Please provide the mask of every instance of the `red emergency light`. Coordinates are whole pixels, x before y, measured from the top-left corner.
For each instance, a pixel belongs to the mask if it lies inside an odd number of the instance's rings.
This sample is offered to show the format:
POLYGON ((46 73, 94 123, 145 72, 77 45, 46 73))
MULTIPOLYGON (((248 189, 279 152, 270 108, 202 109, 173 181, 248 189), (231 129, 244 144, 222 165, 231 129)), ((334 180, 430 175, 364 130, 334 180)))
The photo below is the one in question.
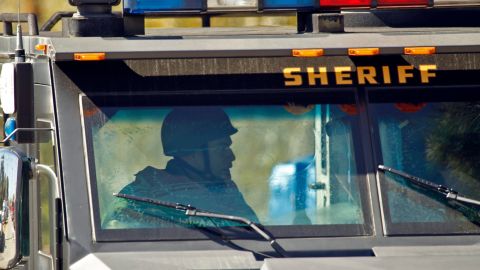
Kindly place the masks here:
POLYGON ((395 107, 402 112, 408 113, 412 113, 417 112, 424 108, 426 105, 426 103, 395 103, 395 107))
MULTIPOLYGON (((320 7, 344 8, 363 8, 374 7, 372 1, 373 0, 320 0, 320 7)), ((382 7, 403 6, 428 6, 428 0, 376 0, 376 7, 382 7)))
POLYGON ((341 111, 342 111, 348 115, 353 116, 358 114, 357 104, 341 104, 339 105, 338 105, 341 111))

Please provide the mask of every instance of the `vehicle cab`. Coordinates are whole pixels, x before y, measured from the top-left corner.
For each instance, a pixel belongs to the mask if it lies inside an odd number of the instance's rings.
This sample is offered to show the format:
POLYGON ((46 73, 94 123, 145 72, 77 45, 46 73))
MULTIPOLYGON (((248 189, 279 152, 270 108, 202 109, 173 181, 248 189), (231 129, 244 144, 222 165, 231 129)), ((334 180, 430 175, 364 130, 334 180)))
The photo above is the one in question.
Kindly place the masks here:
POLYGON ((4 132, 0 158, 0 199, 1 203, 0 269, 39 269, 260 269, 267 270, 301 268, 388 269, 477 269, 480 255, 480 28, 476 1, 326 1, 135 1, 124 1, 122 15, 110 11, 117 1, 95 0, 70 0, 79 9, 75 14, 59 13, 38 31, 34 15, 0 16, 5 23, 4 36, 0 37, 0 92, 4 132), (210 27, 215 16, 232 13, 279 14, 295 12, 297 25, 288 27, 220 28, 210 27), (180 16, 199 16, 204 28, 145 30, 145 17, 180 16), (16 37, 11 29, 18 18, 28 23, 28 31, 16 37), (48 31, 60 19, 63 24, 62 34, 48 31))

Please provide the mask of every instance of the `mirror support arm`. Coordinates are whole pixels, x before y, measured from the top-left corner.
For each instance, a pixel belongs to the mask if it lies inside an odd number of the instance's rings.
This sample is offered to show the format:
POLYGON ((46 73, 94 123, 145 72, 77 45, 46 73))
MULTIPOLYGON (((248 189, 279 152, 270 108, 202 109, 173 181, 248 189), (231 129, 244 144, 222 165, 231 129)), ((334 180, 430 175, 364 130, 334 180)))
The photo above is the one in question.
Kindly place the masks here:
POLYGON ((59 188, 56 174, 52 168, 46 165, 42 164, 35 163, 35 170, 37 175, 44 174, 46 175, 50 183, 50 193, 54 196, 49 200, 50 207, 55 213, 49 217, 53 220, 54 233, 51 237, 52 243, 55 243, 53 252, 54 256, 53 259, 56 266, 55 269, 62 269, 63 256, 62 253, 62 236, 63 232, 62 207, 59 192, 59 188))
POLYGON ((29 131, 27 132, 44 131, 54 131, 54 129, 52 128, 16 128, 12 133, 7 136, 4 140, 0 141, 0 143, 5 143, 11 139, 16 133, 21 131, 22 132, 29 131))
POLYGON ((35 164, 35 167, 38 172, 39 173, 43 173, 47 175, 49 179, 51 186, 51 191, 55 198, 59 198, 59 193, 57 181, 57 177, 55 173, 49 166, 41 164, 35 164))

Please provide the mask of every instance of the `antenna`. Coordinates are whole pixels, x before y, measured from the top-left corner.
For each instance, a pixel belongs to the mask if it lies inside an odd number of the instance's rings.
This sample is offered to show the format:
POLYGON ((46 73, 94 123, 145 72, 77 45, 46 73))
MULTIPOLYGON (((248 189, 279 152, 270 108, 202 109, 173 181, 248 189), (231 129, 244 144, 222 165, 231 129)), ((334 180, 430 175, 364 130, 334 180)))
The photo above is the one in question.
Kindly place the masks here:
POLYGON ((19 25, 20 23, 20 2, 21 4, 20 0, 17 0, 17 19, 19 25))
POLYGON ((21 63, 25 62, 25 51, 23 45, 23 41, 22 30, 20 20, 20 0, 17 0, 18 5, 17 16, 17 21, 18 19, 17 26, 16 42, 15 57, 15 62, 17 63, 21 63))

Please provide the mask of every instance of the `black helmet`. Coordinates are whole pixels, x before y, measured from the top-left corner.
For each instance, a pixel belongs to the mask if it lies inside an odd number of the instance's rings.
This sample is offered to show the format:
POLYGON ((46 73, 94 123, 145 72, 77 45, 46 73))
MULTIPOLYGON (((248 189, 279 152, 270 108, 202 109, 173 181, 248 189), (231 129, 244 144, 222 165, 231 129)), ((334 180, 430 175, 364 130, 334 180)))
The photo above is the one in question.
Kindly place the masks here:
POLYGON ((221 108, 203 107, 185 107, 173 109, 164 119, 161 131, 161 136, 164 154, 168 156, 174 156, 179 153, 189 152, 206 148, 208 142, 217 139, 235 134, 238 130, 233 127, 227 114, 221 108))

